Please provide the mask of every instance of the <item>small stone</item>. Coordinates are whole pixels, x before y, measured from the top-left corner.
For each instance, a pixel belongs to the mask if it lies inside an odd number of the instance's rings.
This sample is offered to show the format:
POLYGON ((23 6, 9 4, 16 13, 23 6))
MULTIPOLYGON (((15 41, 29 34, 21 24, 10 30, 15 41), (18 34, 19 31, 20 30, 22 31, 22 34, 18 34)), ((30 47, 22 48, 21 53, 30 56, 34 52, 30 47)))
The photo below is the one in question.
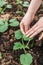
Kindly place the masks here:
POLYGON ((12 35, 14 32, 11 28, 9 31, 9 35, 12 35))

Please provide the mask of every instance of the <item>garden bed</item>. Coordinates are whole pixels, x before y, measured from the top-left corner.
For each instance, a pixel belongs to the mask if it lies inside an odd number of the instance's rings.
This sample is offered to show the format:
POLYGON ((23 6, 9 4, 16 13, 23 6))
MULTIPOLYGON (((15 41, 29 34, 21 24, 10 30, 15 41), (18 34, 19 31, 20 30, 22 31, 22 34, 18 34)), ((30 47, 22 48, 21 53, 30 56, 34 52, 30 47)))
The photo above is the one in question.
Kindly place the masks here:
MULTIPOLYGON (((0 65, 21 65, 21 63, 20 63, 20 56, 21 54, 24 54, 25 49, 24 50, 19 48, 19 50, 14 50, 13 46, 14 47, 15 42, 22 42, 22 40, 21 39, 17 39, 17 37, 15 36, 15 32, 20 29, 19 23, 20 23, 21 20, 21 21, 26 12, 30 3, 31 0, 22 0, 22 2, 17 2, 16 0, 6 0, 8 2, 7 5, 6 4, 1 7, 0 7, 0 20, 7 20, 8 22, 7 24, 9 24, 9 26, 7 26, 7 27, 5 26, 5 28, 2 29, 2 30, 0 31, 0 65), (17 24, 15 24, 15 26, 13 24, 11 24, 12 18, 14 20, 17 22, 17 24), (2 8, 2 11, 1 8, 2 8), (16 18, 16 21, 15 18, 16 18), (24 2, 26 2, 24 3, 24 2), (25 3, 27 3, 25 4, 25 3), (22 5, 23 4, 23 5, 22 5), (27 4, 27 5, 26 5, 27 4)), ((40 34, 30 41, 28 47, 29 46, 29 49, 26 48, 26 52, 28 52, 29 54, 31 54, 32 57, 33 59, 32 59, 32 62, 31 65, 43 65, 43 44, 42 44, 43 43, 43 40, 42 41, 38 41, 38 38, 40 34)), ((31 24, 31 26, 34 25, 39 20, 39 18, 43 16, 43 2, 39 9, 37 12, 35 16, 34 21, 36 22, 31 24)), ((26 42, 24 41, 25 44, 26 46, 27 41, 26 42)), ((5 22, 4 23, 6 24, 5 22)), ((19 36, 21 36, 19 35, 19 36)), ((2 23, 3 24, 3 23, 2 23)), ((3 25, 4 26, 4 25, 3 25)), ((21 37, 20 37, 21 38, 21 37)))

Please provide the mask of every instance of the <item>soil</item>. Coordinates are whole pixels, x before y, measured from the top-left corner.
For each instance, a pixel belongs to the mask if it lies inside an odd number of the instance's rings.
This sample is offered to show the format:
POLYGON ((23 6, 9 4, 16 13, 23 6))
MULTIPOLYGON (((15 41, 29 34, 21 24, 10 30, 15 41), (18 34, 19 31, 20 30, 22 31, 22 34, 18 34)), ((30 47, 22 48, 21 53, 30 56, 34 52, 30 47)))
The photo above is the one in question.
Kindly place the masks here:
MULTIPOLYGON (((19 60, 19 56, 23 53, 25 52, 22 50, 17 51, 13 51, 13 48, 14 42, 18 41, 14 38, 13 34, 16 33, 14 32, 20 28, 19 26, 15 28, 13 27, 9 27, 9 29, 3 33, 0 33, 0 51, 2 54, 3 58, 1 59, 0 60, 0 65, 21 65, 19 60)), ((34 47, 33 47, 29 50, 27 51, 32 54, 34 59, 32 64, 30 65, 43 65, 43 43, 42 45, 43 41, 42 39, 42 41, 38 41, 38 39, 39 35, 34 38, 34 43, 35 43, 34 47)), ((13 8, 11 10, 7 9, 9 10, 6 9, 4 14, 2 14, 4 15, 0 14, 0 18, 7 18, 9 19, 14 18, 18 18, 16 19, 20 21, 18 22, 20 22, 24 15, 22 14, 18 14, 14 13, 17 11, 15 10, 21 10, 25 12, 27 11, 27 8, 23 8, 19 6, 15 5, 16 0, 6 0, 13 5, 13 8)), ((39 18, 43 16, 43 3, 42 3, 39 9, 36 14, 34 19, 35 23, 32 23, 31 26, 35 24, 39 19, 39 18)), ((30 0, 22 0, 25 1, 29 1, 30 3, 30 0)), ((32 42, 31 40, 30 44, 32 42)))

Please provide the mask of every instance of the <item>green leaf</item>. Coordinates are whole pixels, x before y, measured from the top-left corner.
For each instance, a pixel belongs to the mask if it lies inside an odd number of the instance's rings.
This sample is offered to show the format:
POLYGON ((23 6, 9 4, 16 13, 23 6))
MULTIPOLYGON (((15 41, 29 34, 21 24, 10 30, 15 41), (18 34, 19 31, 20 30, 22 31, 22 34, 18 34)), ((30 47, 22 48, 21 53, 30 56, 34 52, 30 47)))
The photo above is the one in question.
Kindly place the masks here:
POLYGON ((0 7, 2 7, 6 4, 8 3, 4 0, 0 0, 0 7))
POLYGON ((29 49, 29 46, 27 45, 26 44, 25 49, 29 49))
POLYGON ((2 53, 0 51, 0 59, 2 59, 2 53))
POLYGON ((7 20, 0 20, 0 32, 5 32, 8 28, 8 24, 7 20))
POLYGON ((11 9, 12 7, 13 6, 9 4, 5 6, 7 7, 5 8, 11 9))
POLYGON ((16 11, 16 14, 20 14, 25 15, 25 12, 21 11, 16 11))
POLYGON ((15 42, 17 43, 14 43, 13 50, 16 50, 23 49, 23 45, 19 42, 15 42))
POLYGON ((0 20, 0 26, 4 25, 3 20, 0 20))
POLYGON ((18 23, 17 19, 11 19, 9 22, 11 23, 8 25, 15 27, 19 25, 19 21, 18 23))
POLYGON ((23 7, 29 7, 29 3, 30 2, 26 1, 23 3, 23 7))
POLYGON ((31 54, 27 53, 28 54, 22 54, 20 57, 20 61, 22 65, 30 65, 32 62, 33 58, 31 54))
POLYGON ((23 5, 22 4, 23 1, 22 0, 17 0, 17 4, 23 5))
POLYGON ((15 38, 17 39, 21 39, 23 35, 22 34, 20 30, 17 30, 15 33, 15 38))
POLYGON ((3 8, 0 8, 0 14, 2 12, 3 8))
POLYGON ((24 42, 25 41, 29 41, 29 43, 32 39, 28 37, 25 36, 27 35, 23 35, 24 42))

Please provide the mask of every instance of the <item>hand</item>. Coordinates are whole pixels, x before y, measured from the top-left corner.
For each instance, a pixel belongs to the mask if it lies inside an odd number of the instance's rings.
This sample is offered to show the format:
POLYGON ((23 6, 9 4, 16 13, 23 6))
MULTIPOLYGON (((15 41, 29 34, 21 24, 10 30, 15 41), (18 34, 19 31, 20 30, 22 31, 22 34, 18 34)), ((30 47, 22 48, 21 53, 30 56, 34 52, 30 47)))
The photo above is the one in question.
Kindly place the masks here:
POLYGON ((39 38, 39 40, 42 40, 43 38, 43 32, 42 32, 39 38))
POLYGON ((34 16, 31 15, 31 17, 28 13, 28 11, 25 16, 23 18, 20 24, 20 28, 23 34, 24 34, 28 31, 30 27, 30 23, 31 23, 34 17, 34 16))
MULTIPOLYGON (((43 17, 41 17, 39 21, 29 30, 27 31, 29 32, 26 32, 27 37, 30 36, 28 37, 32 38, 42 31, 43 31, 43 17)), ((43 35, 41 36, 42 38, 43 36, 43 35)))

